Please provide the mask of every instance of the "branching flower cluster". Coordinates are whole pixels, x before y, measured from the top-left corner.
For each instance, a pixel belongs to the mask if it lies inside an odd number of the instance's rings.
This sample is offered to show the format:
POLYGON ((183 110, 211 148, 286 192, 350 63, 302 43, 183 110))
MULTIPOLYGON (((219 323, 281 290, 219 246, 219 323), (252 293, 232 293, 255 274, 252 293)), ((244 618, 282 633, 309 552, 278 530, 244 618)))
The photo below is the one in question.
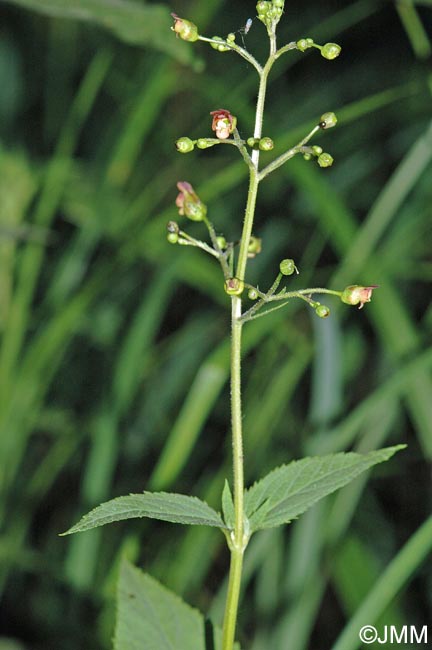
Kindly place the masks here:
MULTIPOLYGON (((280 264, 280 271, 268 291, 264 292, 245 281, 246 259, 256 256, 261 251, 261 240, 252 233, 254 211, 247 205, 245 223, 238 258, 244 260, 236 265, 236 245, 216 233, 215 225, 207 218, 207 209, 189 182, 182 181, 177 184, 180 193, 175 201, 181 215, 195 221, 203 221, 208 231, 210 243, 199 240, 186 233, 176 222, 170 221, 167 226, 167 236, 170 243, 197 247, 216 258, 220 262, 224 276, 224 289, 229 296, 241 296, 246 288, 248 299, 255 302, 239 316, 243 322, 256 318, 285 305, 293 298, 299 298, 313 308, 319 317, 328 318, 331 309, 312 298, 313 294, 329 294, 337 296, 346 304, 363 306, 371 300, 372 292, 378 285, 367 286, 354 285, 339 291, 322 288, 310 288, 289 292, 286 287, 278 290, 283 277, 299 272, 292 259, 284 259, 280 264), (269 303, 281 304, 269 308, 269 303)), ((236 147, 250 171, 251 185, 255 194, 260 182, 294 156, 301 154, 306 161, 315 160, 322 169, 333 165, 333 157, 320 146, 309 143, 319 131, 331 129, 337 124, 337 117, 332 111, 322 114, 313 129, 298 143, 263 167, 259 169, 259 153, 273 151, 274 143, 270 137, 262 135, 262 107, 258 101, 256 122, 254 134, 246 138, 242 138, 237 127, 237 118, 227 109, 222 108, 209 112, 212 118, 211 127, 215 137, 201 137, 193 139, 185 135, 176 141, 176 148, 181 153, 191 153, 195 148, 206 149, 223 144, 236 147)), ((270 55, 265 65, 261 65, 245 47, 240 47, 236 42, 236 33, 229 33, 225 39, 218 36, 208 38, 200 34, 197 25, 172 13, 174 21, 173 31, 183 40, 194 42, 199 40, 207 42, 218 52, 234 51, 248 61, 256 70, 260 79, 260 89, 264 87, 272 65, 282 54, 294 50, 305 52, 310 49, 317 48, 325 59, 332 60, 339 56, 342 47, 334 43, 318 44, 310 38, 303 38, 276 49, 276 27, 283 13, 284 0, 259 1, 256 6, 257 18, 266 26, 270 41, 270 55)), ((265 91, 261 99, 263 105, 265 91)))

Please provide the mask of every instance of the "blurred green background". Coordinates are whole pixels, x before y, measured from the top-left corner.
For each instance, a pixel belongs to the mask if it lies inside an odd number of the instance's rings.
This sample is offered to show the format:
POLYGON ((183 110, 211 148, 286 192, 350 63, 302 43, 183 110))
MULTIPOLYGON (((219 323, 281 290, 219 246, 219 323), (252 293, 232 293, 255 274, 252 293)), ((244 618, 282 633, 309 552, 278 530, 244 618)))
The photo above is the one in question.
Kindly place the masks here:
MULTIPOLYGON (((51 0, 0 2, 0 481, 0 650, 103 650, 111 647, 117 567, 123 554, 220 622, 228 557, 223 536, 210 529, 191 529, 150 521, 132 521, 62 539, 58 535, 92 507, 112 497, 145 489, 172 490, 201 496, 218 509, 224 477, 230 475, 228 363, 229 306, 217 264, 198 251, 172 246, 166 242, 165 223, 175 217, 176 181, 189 180, 208 204, 210 217, 228 239, 239 239, 247 186, 247 169, 232 146, 179 155, 172 144, 180 136, 210 136, 210 111, 225 107, 238 117, 241 136, 252 135, 257 76, 239 56, 217 53, 203 43, 183 44, 169 31, 171 11, 193 20, 208 37, 241 29, 255 13, 255 2, 214 0, 138 5, 151 13, 103 11, 95 21, 70 20, 26 10, 26 4, 49 10, 51 0)), ((293 257, 302 273, 290 281, 293 287, 380 284, 370 305, 360 312, 329 299, 332 316, 324 322, 299 303, 245 327, 244 393, 246 474, 250 483, 274 466, 302 456, 354 448, 364 450, 406 441, 408 449, 363 479, 313 509, 293 526, 255 535, 247 554, 239 633, 244 647, 254 650, 329 650, 360 605, 367 602, 382 624, 424 625, 432 621, 432 572, 425 558, 432 545, 431 536, 413 537, 431 514, 432 402, 431 350, 432 206, 431 2, 287 0, 278 43, 305 37, 342 44, 342 56, 330 63, 314 52, 288 54, 274 65, 263 132, 274 139, 278 153, 297 142, 326 110, 338 113, 339 126, 313 140, 336 158, 330 170, 296 158, 261 184, 254 234, 263 238, 263 253, 250 263, 248 279, 264 288, 273 281, 281 257, 293 257), (391 582, 385 569, 397 556, 399 573, 391 582)), ((256 19, 244 41, 262 61, 268 48, 265 28, 256 19)), ((360 647, 356 632, 347 628, 337 650, 360 647)))

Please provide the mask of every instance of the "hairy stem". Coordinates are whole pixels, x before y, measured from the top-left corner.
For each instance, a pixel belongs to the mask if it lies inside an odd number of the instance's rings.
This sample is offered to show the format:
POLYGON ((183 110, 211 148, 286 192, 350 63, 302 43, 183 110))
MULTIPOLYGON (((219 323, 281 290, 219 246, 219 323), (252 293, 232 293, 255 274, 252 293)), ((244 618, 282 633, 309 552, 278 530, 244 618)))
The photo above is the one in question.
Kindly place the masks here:
POLYGON ((231 557, 228 589, 223 628, 223 641, 222 646, 223 650, 232 650, 234 641, 241 582, 242 564, 245 545, 244 534, 244 477, 243 454, 242 424, 241 383, 241 345, 242 323, 240 319, 241 315, 241 299, 233 296, 232 301, 231 339, 231 412, 232 434, 235 524, 231 540, 231 557))
MULTIPOLYGON (((231 342, 231 411, 233 456, 235 525, 231 542, 231 557, 227 599, 224 616, 222 650, 232 650, 235 638, 235 633, 241 582, 243 555, 248 541, 248 537, 244 529, 244 469, 242 427, 241 380, 241 363, 242 305, 240 296, 233 296, 232 301, 231 342)), ((259 181, 258 171, 259 155, 259 150, 253 150, 251 158, 252 163, 249 167, 249 183, 248 194, 236 273, 236 277, 240 280, 244 280, 248 256, 248 249, 253 226, 259 181)), ((268 75, 275 58, 270 57, 265 66, 260 72, 260 82, 256 110, 254 137, 261 138, 268 75)))

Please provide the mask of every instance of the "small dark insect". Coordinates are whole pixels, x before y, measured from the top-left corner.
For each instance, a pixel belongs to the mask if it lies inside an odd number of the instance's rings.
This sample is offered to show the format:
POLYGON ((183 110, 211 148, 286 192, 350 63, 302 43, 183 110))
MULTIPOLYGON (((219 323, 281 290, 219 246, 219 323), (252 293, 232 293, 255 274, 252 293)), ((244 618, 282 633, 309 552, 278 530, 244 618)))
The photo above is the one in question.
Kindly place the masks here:
POLYGON ((244 42, 244 35, 248 34, 248 33, 251 28, 253 22, 253 18, 249 18, 246 22, 244 27, 240 28, 238 31, 240 34, 242 40, 243 46, 246 50, 245 40, 244 42))

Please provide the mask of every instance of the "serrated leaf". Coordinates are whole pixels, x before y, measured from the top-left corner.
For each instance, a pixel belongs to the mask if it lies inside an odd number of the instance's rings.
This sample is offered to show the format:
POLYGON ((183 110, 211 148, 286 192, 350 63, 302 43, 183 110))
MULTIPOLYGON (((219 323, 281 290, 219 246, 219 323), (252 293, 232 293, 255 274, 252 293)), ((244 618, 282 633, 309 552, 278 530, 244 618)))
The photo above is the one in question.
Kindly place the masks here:
POLYGON ((387 460, 406 445, 400 445, 364 454, 350 453, 341 453, 317 457, 306 458, 280 467, 274 470, 246 491, 245 498, 245 506, 246 514, 249 518, 252 532, 259 529, 272 527, 290 522, 304 512, 322 498, 347 484, 372 466, 387 460))
POLYGON ((6 0, 6 1, 46 15, 79 20, 95 23, 113 32, 115 36, 130 44, 137 45, 145 45, 165 52, 185 63, 192 61, 192 50, 186 43, 176 38, 169 29, 172 24, 169 9, 161 4, 145 5, 132 0, 6 0))
MULTIPOLYGON (((219 629, 210 630, 210 644, 206 646, 206 633, 204 619, 199 611, 189 606, 177 596, 151 577, 125 561, 122 562, 117 598, 117 615, 114 646, 115 650, 222 650, 221 634, 219 629)), ((241 650, 236 643, 235 650, 241 650)))
POLYGON ((226 479, 222 495, 222 508, 224 519, 226 525, 230 530, 234 530, 235 515, 232 495, 229 484, 226 479))
POLYGON ((81 532, 113 522, 134 518, 147 517, 175 523, 194 525, 202 525, 226 528, 221 516, 206 503, 195 497, 180 494, 159 492, 157 493, 145 492, 141 494, 133 494, 116 498, 100 505, 84 516, 81 520, 62 535, 81 532))
POLYGON ((165 588, 155 580, 127 562, 123 562, 121 570, 118 592, 117 618, 115 636, 115 650, 204 650, 204 620, 200 613, 186 604, 177 596, 165 588))

